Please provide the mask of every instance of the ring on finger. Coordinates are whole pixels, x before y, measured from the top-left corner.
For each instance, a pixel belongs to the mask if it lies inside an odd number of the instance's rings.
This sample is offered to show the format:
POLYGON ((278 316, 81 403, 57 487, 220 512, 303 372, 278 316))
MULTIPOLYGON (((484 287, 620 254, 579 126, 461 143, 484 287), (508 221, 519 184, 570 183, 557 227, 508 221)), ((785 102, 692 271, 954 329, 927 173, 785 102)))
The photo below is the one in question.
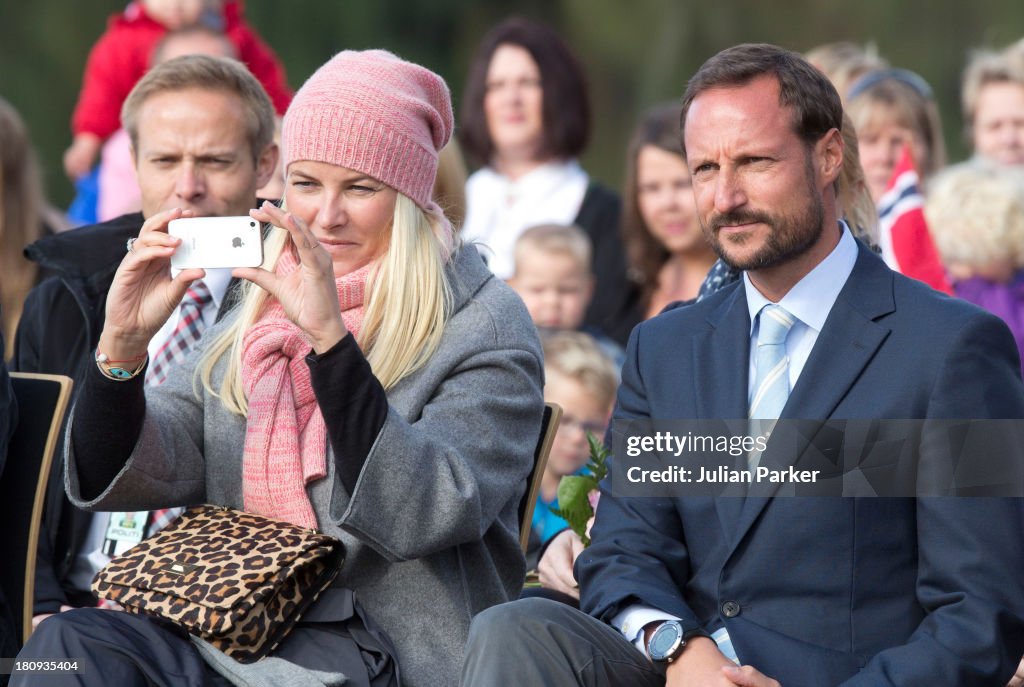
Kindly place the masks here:
POLYGON ((128 253, 134 253, 134 243, 138 240, 137 237, 132 237, 127 240, 126 245, 126 249, 128 253))

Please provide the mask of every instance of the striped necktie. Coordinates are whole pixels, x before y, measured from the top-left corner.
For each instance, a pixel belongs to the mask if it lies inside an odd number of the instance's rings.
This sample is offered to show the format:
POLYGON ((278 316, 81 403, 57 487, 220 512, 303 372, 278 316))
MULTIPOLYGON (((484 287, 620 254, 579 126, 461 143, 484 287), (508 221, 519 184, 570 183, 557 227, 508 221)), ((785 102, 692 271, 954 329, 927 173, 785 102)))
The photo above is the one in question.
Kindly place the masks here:
POLYGON ((163 382, 174 365, 180 364, 199 339, 205 325, 202 315, 203 308, 213 299, 209 289, 202 280, 196 280, 189 288, 179 306, 179 320, 176 328, 156 353, 150 363, 146 378, 146 386, 157 386, 163 382))
POLYGON ((755 382, 749 406, 749 417, 753 419, 775 419, 780 416, 789 395, 789 361, 786 351, 786 338, 797 320, 782 307, 774 304, 768 304, 759 313, 759 328, 755 361, 755 382))
MULTIPOLYGON (((780 416, 789 396, 789 359, 786 353, 786 338, 797 319, 780 306, 769 303, 759 313, 759 326, 755 359, 755 382, 749 404, 750 436, 763 436, 769 433, 780 416)), ((754 451, 748 454, 748 468, 753 469, 760 461, 762 452, 754 451)))

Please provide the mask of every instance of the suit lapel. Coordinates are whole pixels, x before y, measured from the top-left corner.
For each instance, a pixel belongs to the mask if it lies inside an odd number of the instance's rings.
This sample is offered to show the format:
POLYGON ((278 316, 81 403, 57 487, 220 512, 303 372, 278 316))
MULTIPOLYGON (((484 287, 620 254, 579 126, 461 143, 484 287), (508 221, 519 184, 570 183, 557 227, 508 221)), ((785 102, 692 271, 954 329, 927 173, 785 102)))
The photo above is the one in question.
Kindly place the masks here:
POLYGON ((889 333, 890 329, 875 320, 896 310, 892 294, 893 275, 880 259, 861 246, 861 252, 851 276, 833 306, 783 412, 783 417, 801 419, 828 419, 848 393, 889 333))
MULTIPOLYGON (((876 320, 894 311, 893 288, 893 273, 868 248, 858 243, 860 253, 853 270, 832 308, 782 413, 782 419, 824 420, 831 417, 840 403, 847 395, 888 335, 891 330, 876 320)), ((738 544, 771 500, 770 496, 782 485, 767 485, 767 489, 759 491, 765 496, 734 500, 744 501, 735 523, 733 543, 738 544)), ((785 456, 773 451, 770 444, 761 461, 775 467, 797 466, 813 436, 798 436, 795 453, 785 456)))
MULTIPOLYGON (((734 292, 706 319, 712 327, 693 350, 693 366, 695 382, 697 386, 697 418, 743 419, 747 417, 748 395, 750 318, 744 289, 741 282, 734 292), (724 384, 724 380, 738 380, 724 384)), ((720 497, 715 499, 715 508, 724 531, 730 538, 736 530, 744 499, 739 497, 720 497)))
POLYGON ((747 389, 748 383, 750 322, 745 292, 741 284, 706 318, 712 328, 693 347, 693 360, 694 380, 697 389, 696 402, 697 418, 745 418, 747 414, 747 389))

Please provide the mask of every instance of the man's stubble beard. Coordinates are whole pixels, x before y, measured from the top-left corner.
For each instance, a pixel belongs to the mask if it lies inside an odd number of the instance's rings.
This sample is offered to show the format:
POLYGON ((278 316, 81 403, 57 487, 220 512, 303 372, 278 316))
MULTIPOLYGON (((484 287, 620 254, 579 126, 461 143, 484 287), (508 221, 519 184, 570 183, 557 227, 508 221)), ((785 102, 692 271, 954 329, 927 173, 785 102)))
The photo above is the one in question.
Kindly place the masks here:
POLYGON ((806 161, 805 174, 807 202, 798 214, 782 217, 757 210, 742 210, 714 216, 708 224, 699 216, 702 231, 718 256, 732 269, 742 271, 757 270, 776 266, 805 254, 817 243, 824 229, 824 207, 822 199, 815 189, 813 168, 809 155, 806 161), (737 225, 748 223, 761 223, 769 227, 770 231, 761 249, 742 260, 738 257, 727 252, 732 245, 739 246, 753 239, 750 235, 740 236, 726 245, 719 238, 719 230, 722 226, 737 225))

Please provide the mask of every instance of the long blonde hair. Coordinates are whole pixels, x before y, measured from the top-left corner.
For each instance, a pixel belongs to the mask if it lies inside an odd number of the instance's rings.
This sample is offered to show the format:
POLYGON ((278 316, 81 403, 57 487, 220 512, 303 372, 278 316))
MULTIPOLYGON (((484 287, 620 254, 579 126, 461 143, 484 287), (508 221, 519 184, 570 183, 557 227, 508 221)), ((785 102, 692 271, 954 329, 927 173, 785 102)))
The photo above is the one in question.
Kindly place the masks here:
POLYGON ((28 261, 22 253, 25 246, 40 237, 44 207, 41 177, 25 125, 13 107, 0 97, 0 306, 2 313, 0 328, 6 344, 6 355, 11 356, 15 331, 22 312, 24 299, 35 283, 38 270, 36 263, 28 261))
POLYGON ((868 189, 859 155, 859 146, 856 129, 848 113, 844 112, 843 117, 842 137, 844 142, 843 162, 838 181, 837 199, 841 217, 847 221, 854 235, 872 246, 877 245, 879 240, 878 215, 876 207, 868 189))
MULTIPOLYGON (((367 278, 365 313, 358 341, 375 375, 386 390, 421 367, 437 350, 451 309, 452 295, 445 268, 453 250, 451 232, 444 217, 428 214, 407 197, 397 193, 389 246, 367 278)), ((239 415, 247 415, 247 401, 241 379, 242 345, 245 333, 261 316, 269 293, 247 281, 242 288, 239 316, 207 348, 197 370, 197 379, 209 393, 220 398, 228 410, 239 415), (228 366, 219 389, 213 388, 213 368, 225 354, 229 355, 228 366)), ((272 271, 288 242, 288 233, 273 227, 265 241, 265 266, 272 271)))

